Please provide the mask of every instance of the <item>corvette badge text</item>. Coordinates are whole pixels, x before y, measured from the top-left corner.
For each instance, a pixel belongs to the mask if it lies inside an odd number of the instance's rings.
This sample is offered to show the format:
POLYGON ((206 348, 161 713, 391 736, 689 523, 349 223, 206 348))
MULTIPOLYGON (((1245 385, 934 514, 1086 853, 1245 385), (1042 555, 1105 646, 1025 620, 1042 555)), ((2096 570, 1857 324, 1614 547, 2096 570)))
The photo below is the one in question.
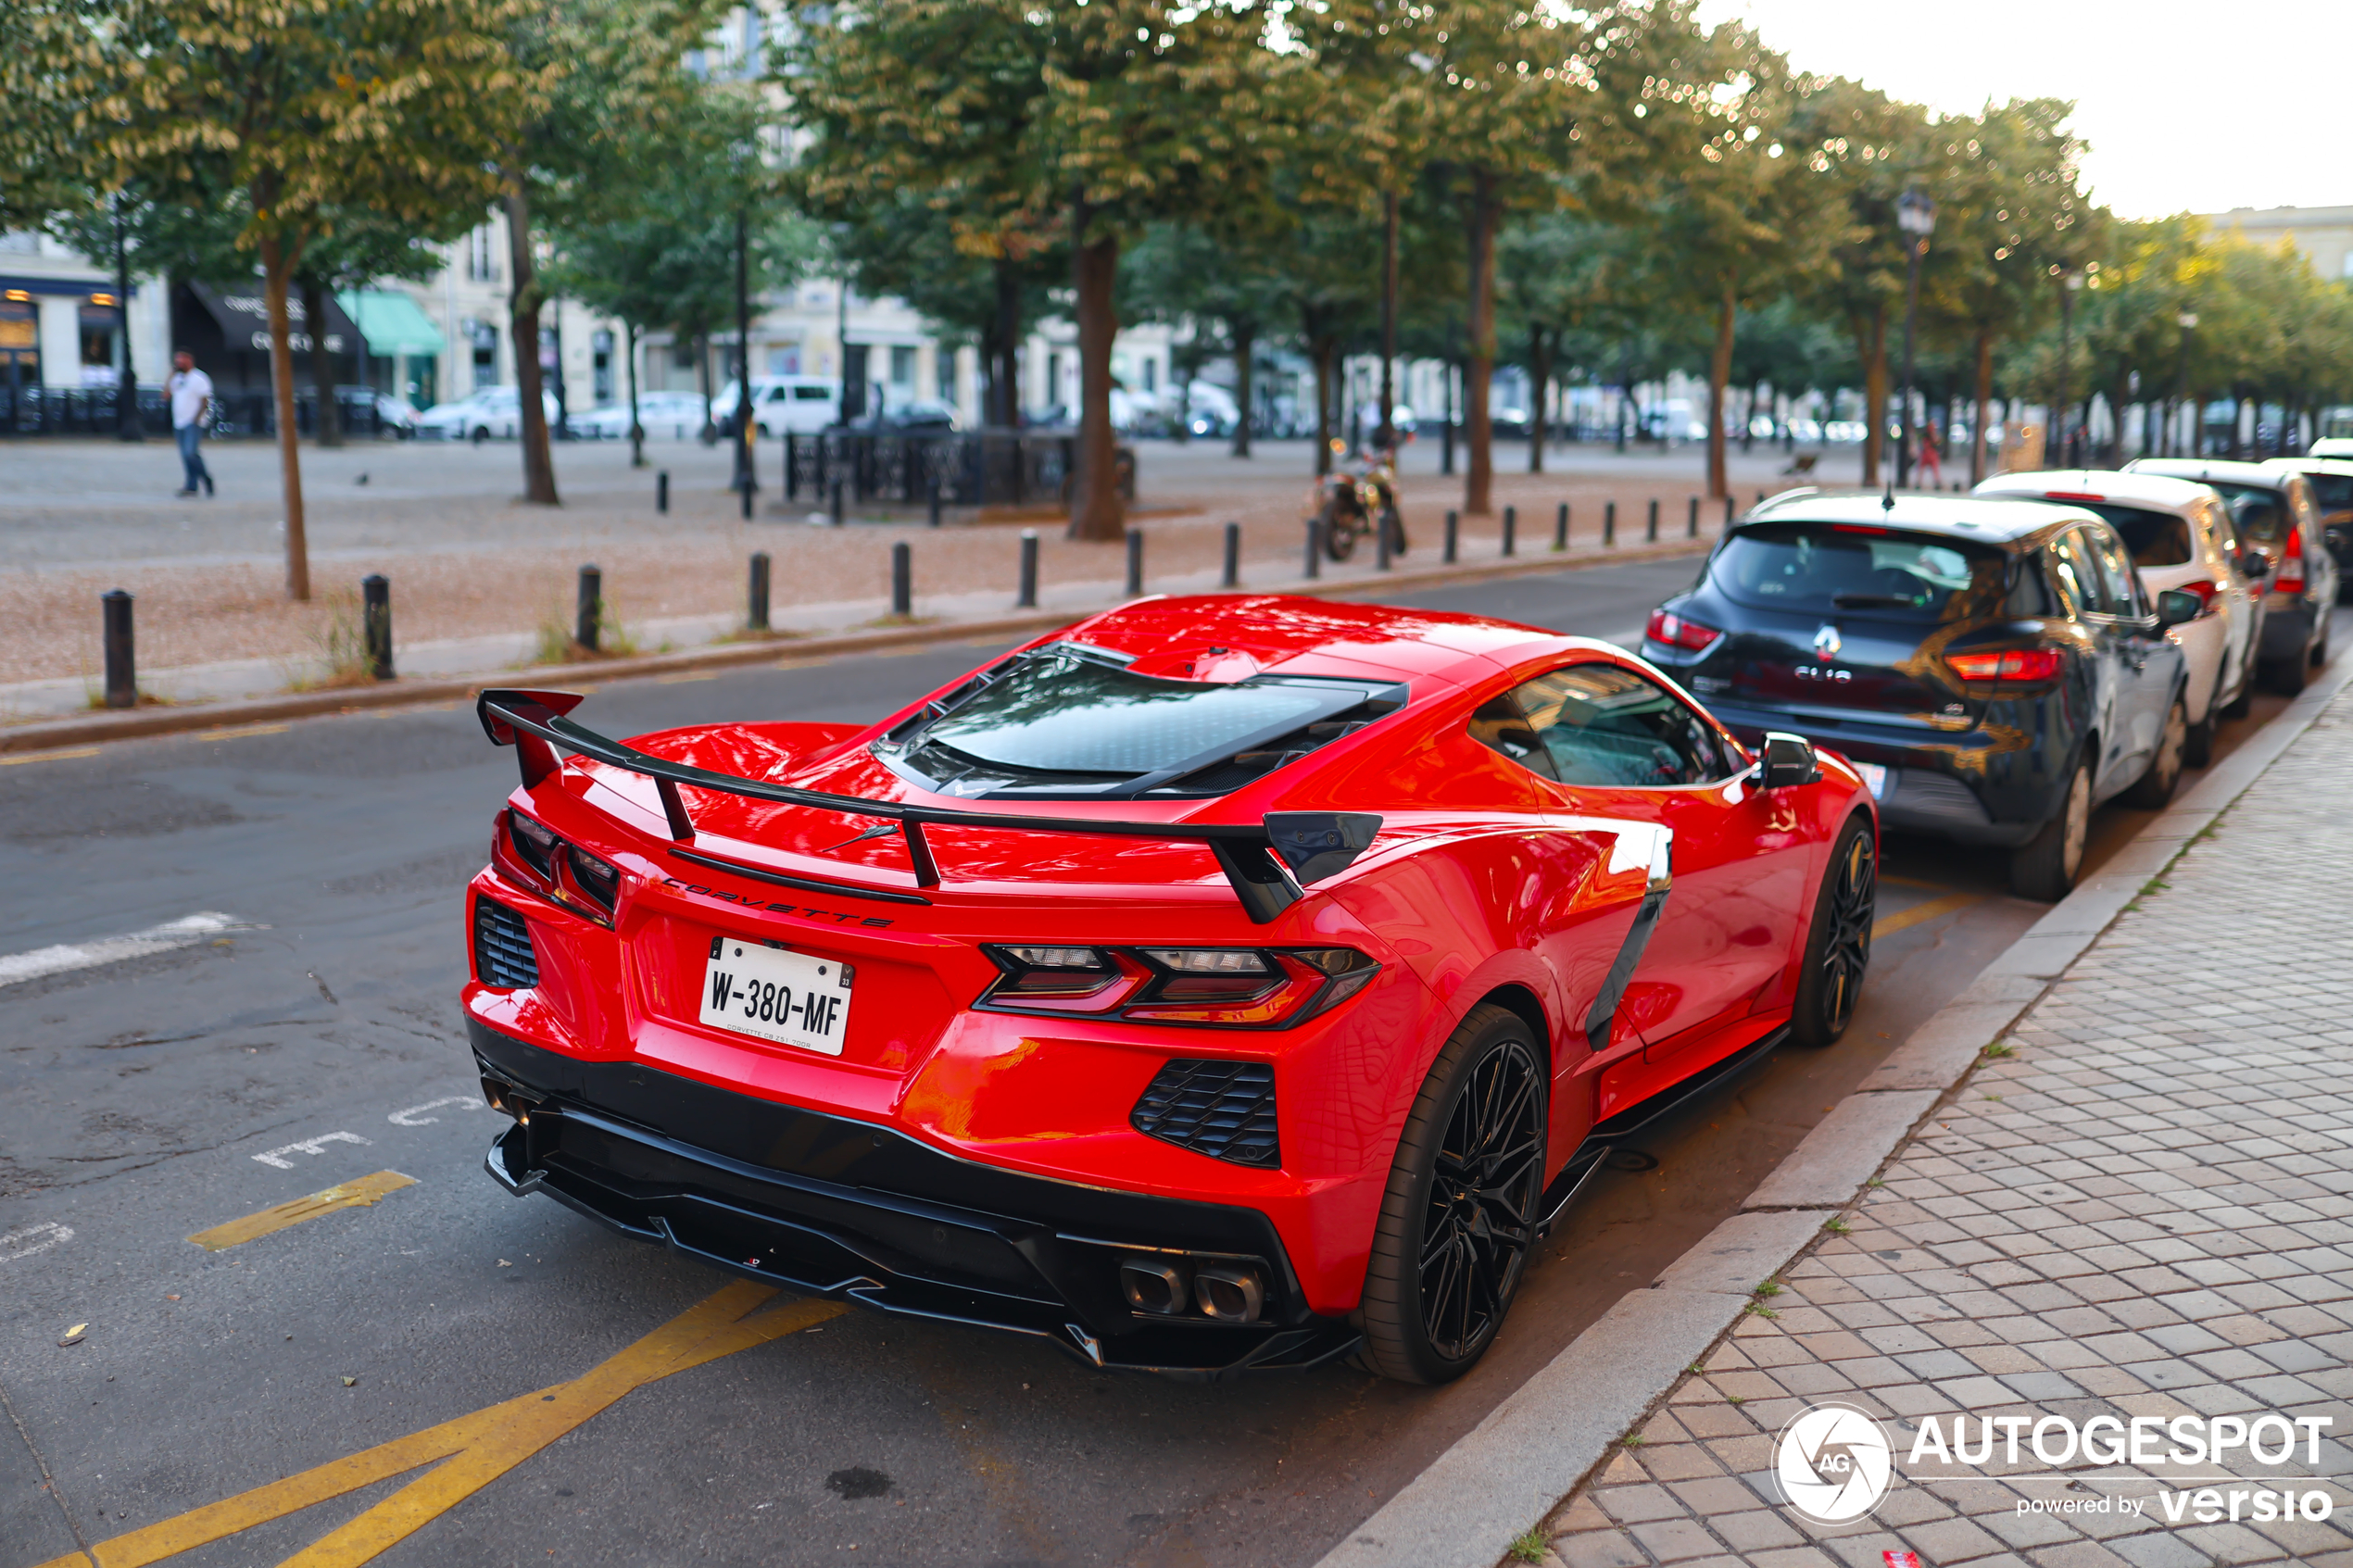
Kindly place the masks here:
MULTIPOLYGON (((2334 1498, 2310 1476, 2239 1477, 2225 1474, 2166 1474, 2164 1465, 2225 1473, 2233 1466, 2319 1465, 2322 1437, 2333 1418, 2271 1414, 2246 1416, 2093 1416, 2080 1423, 2065 1416, 1997 1413, 1921 1417, 1901 1462, 1902 1479, 1962 1478, 1961 1467, 1992 1467, 2012 1483, 2045 1480, 2076 1488, 2077 1495, 2018 1499, 2019 1514, 2155 1514, 2169 1523, 2325 1521, 2334 1512, 2334 1498), (2160 1488, 2152 1498, 2091 1492, 2084 1486, 2109 1467, 2132 1467, 2114 1482, 2152 1481, 2160 1488)), ((1816 1525, 1836 1526, 1867 1520, 1899 1477, 1898 1447, 1879 1419, 1855 1405, 1827 1400, 1802 1408, 1776 1436, 1773 1473, 1785 1505, 1816 1525)))

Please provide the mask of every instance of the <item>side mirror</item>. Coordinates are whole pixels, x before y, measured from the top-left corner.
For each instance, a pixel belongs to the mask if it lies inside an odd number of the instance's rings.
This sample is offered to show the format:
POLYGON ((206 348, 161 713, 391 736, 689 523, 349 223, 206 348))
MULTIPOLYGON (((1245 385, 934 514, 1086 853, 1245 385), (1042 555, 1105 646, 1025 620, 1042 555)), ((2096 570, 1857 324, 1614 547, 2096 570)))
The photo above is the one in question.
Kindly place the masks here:
POLYGON ((2180 625, 2195 620, 2205 610, 2205 604, 2196 594, 2179 589, 2163 591, 2158 596, 2157 617, 2159 627, 2166 628, 2180 625))
POLYGON ((1764 737, 1758 787, 1768 790, 1809 784, 1819 780, 1820 771, 1814 746, 1803 736, 1769 731, 1764 737))
POLYGON ((2250 550, 2243 553, 2240 558, 2241 570, 2248 578, 2259 581, 2269 576, 2271 571, 2268 559, 2260 552, 2250 550))

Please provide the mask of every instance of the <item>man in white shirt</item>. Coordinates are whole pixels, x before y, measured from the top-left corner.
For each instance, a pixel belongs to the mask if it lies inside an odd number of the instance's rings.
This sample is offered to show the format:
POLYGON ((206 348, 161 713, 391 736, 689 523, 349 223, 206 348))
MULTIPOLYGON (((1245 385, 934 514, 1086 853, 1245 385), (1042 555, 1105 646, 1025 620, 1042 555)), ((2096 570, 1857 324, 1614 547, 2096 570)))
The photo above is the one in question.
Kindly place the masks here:
POLYGON ((167 388, 175 436, 183 464, 183 487, 175 494, 182 498, 197 495, 199 484, 207 496, 213 495, 214 483, 199 450, 202 431, 209 421, 214 385, 205 372, 195 368, 192 354, 183 348, 174 352, 174 373, 168 379, 167 388))

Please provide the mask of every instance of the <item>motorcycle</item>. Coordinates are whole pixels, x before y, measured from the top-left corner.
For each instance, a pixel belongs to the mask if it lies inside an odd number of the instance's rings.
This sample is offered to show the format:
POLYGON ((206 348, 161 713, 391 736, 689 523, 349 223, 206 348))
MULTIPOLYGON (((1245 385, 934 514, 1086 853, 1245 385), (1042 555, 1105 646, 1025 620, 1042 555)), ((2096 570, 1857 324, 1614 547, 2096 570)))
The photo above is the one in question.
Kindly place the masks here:
POLYGON ((1336 439, 1330 445, 1340 465, 1318 481, 1309 501, 1320 527, 1325 552, 1335 563, 1350 560, 1360 540, 1372 535, 1377 526, 1387 530, 1392 555, 1406 554, 1408 541, 1396 499, 1395 457, 1393 451, 1378 449, 1359 455, 1348 453, 1344 443, 1336 439))

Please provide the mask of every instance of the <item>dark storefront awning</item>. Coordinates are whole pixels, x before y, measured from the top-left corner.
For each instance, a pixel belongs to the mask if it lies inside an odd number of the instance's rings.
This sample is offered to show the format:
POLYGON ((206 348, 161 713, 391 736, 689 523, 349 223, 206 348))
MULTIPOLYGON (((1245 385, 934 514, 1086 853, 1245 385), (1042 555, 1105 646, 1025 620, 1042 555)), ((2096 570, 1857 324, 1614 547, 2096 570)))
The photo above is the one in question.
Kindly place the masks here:
MULTIPOLYGON (((267 354, 271 347, 267 307, 258 280, 249 287, 222 288, 204 283, 189 282, 189 292, 214 320, 220 332, 224 346, 233 351, 267 354)), ((350 320, 331 296, 326 300, 325 347, 337 354, 355 351, 360 336, 350 320)), ((298 355, 310 351, 309 326, 299 294, 289 296, 290 347, 298 355)))

